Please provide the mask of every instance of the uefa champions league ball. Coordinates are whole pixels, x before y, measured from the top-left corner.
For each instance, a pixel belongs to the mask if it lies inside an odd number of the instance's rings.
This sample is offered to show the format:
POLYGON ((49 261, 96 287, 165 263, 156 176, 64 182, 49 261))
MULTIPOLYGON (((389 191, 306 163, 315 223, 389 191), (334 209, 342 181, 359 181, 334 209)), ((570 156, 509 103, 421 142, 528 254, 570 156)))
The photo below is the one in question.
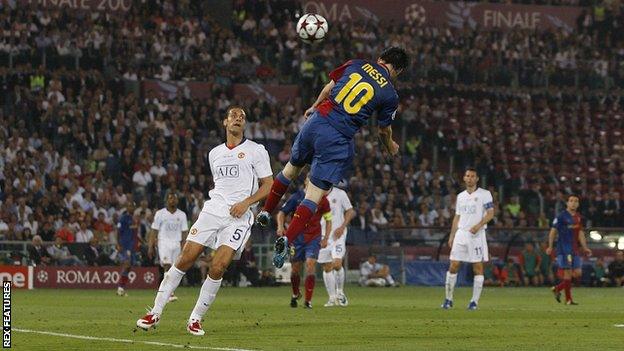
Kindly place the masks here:
POLYGON ((297 24, 296 29, 297 33, 303 42, 311 44, 319 42, 323 40, 326 35, 328 31, 328 23, 326 19, 322 16, 317 14, 304 14, 299 20, 297 24))

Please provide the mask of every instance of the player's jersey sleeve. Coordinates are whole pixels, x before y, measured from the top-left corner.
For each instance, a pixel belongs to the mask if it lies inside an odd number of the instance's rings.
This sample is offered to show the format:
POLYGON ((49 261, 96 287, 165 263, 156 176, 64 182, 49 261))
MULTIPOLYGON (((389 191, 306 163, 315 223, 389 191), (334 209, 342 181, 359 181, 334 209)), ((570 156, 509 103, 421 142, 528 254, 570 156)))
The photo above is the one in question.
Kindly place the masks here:
POLYGON ((213 160, 216 147, 209 152, 208 159, 210 170, 211 173, 213 178, 214 178, 216 174, 213 167, 214 166, 214 162, 213 160))
POLYGON ((341 192, 340 201, 341 206, 342 208, 342 212, 345 212, 353 208, 353 207, 348 196, 346 192, 341 192))
POLYGON ((270 158, 268 153, 265 147, 261 145, 258 145, 257 151, 253 161, 253 166, 255 175, 259 178, 264 178, 272 176, 273 174, 271 167, 270 158))
POLYGON ((558 214, 553 220, 550 227, 558 230, 558 223, 561 221, 560 216, 562 215, 558 214))
POLYGON ((160 214, 162 212, 158 211, 157 211, 154 217, 154 219, 151 226, 151 229, 158 230, 160 230, 161 224, 162 222, 160 214))
POLYGON ((183 231, 188 231, 189 229, 188 225, 188 221, 186 213, 182 211, 181 216, 182 220, 181 229, 183 231))
POLYGON ((455 215, 460 215, 460 202, 462 199, 462 193, 461 193, 456 196, 455 210, 455 215))
POLYGON ((343 74, 347 67, 352 64, 352 60, 349 60, 340 66, 329 73, 329 78, 335 82, 342 77, 343 74))
POLYGON ((493 199, 491 194, 489 191, 485 191, 484 193, 485 196, 483 200, 483 207, 484 211, 494 208, 493 199))
POLYGON ((379 109, 378 118, 378 123, 380 127, 386 127, 392 124, 393 120, 395 119, 398 107, 399 99, 397 94, 394 91, 390 96, 383 101, 379 109))
POLYGON ((295 194, 290 197, 282 207, 279 211, 288 214, 294 212, 298 205, 298 196, 295 194))

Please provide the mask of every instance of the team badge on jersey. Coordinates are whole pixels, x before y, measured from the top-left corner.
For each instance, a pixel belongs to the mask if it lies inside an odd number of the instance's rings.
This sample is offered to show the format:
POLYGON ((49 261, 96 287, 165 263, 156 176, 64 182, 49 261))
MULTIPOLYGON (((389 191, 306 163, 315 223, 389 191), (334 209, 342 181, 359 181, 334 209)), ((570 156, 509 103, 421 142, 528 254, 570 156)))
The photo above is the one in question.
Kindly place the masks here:
POLYGON ((197 234, 197 230, 198 232, 197 228, 193 228, 190 232, 191 235, 193 235, 197 234))
POLYGON ((238 155, 239 160, 240 159, 243 159, 245 157, 245 153, 244 152, 240 152, 238 155))

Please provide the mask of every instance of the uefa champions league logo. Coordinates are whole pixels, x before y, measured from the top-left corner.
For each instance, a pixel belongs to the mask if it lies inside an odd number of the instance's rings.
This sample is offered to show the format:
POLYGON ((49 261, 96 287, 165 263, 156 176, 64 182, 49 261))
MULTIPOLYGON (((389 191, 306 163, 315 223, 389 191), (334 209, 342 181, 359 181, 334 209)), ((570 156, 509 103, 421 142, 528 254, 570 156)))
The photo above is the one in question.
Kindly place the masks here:
POLYGON ((48 278, 48 273, 44 271, 39 271, 37 274, 37 280, 42 283, 43 283, 47 282, 48 278))
POLYGON ((155 278, 154 274, 151 272, 147 272, 143 275, 143 279, 145 283, 150 284, 153 282, 154 282, 155 278))

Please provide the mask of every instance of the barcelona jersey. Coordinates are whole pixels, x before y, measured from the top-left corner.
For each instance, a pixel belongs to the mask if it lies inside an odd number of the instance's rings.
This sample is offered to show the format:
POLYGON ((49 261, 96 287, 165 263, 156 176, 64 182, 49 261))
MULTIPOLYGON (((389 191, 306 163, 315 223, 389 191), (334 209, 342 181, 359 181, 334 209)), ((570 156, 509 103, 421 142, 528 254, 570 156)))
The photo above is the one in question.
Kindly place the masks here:
POLYGON ((325 117, 333 127, 349 138, 353 137, 361 127, 367 124, 368 120, 374 112, 378 112, 378 125, 385 128, 391 124, 395 116, 399 101, 397 92, 391 82, 388 70, 381 64, 358 59, 348 61, 330 73, 329 76, 335 83, 328 98, 318 105, 317 109, 321 116, 325 117))
POLYGON ((579 234, 582 229, 582 221, 581 217, 578 213, 572 214, 566 210, 564 210, 553 220, 552 227, 556 229, 558 234, 557 245, 557 255, 578 255, 579 241, 578 243, 579 234))

